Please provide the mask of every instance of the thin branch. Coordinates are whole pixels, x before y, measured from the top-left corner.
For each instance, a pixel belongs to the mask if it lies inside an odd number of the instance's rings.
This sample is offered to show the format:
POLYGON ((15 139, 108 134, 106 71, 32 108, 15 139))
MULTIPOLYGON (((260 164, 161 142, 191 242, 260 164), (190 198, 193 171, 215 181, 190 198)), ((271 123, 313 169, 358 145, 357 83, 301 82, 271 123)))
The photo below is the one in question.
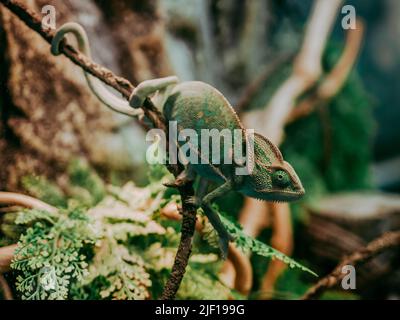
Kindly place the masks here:
POLYGON ((17 244, 9 246, 4 247, 0 247, 0 274, 7 272, 10 270, 10 265, 12 260, 14 256, 14 253, 17 248, 17 244))
POLYGON ((234 244, 230 243, 229 248, 228 259, 231 261, 236 272, 235 276, 234 287, 237 291, 246 296, 250 293, 252 287, 253 281, 253 275, 252 266, 250 260, 242 251, 237 248, 234 244))
POLYGON ((187 199, 187 195, 194 195, 193 184, 187 184, 184 186, 179 188, 182 200, 182 217, 183 215, 181 231, 181 237, 177 252, 170 276, 164 288, 161 298, 163 300, 169 300, 174 299, 182 281, 192 250, 192 241, 194 234, 196 223, 196 219, 197 207, 185 200, 187 199))
POLYGON ((330 32, 333 27, 342 0, 319 0, 314 2, 313 12, 307 25, 303 43, 299 54, 294 61, 293 72, 289 77, 273 95, 266 108, 246 114, 244 120, 246 127, 254 129, 268 138, 278 145, 282 142, 285 124, 295 105, 296 99, 316 82, 322 73, 322 55, 326 45, 330 32))
POLYGON ((341 56, 335 66, 325 78, 313 94, 299 103, 297 107, 295 107, 289 117, 288 122, 292 122, 311 113, 315 109, 315 105, 325 102, 335 96, 341 89, 348 77, 356 61, 361 48, 364 32, 364 25, 362 21, 358 19, 356 29, 350 29, 348 33, 344 50, 341 56))
MULTIPOLYGON (((183 278, 191 251, 192 240, 195 228, 196 214, 196 208, 191 205, 186 204, 188 199, 194 195, 192 183, 178 188, 183 204, 183 217, 181 235, 181 239, 170 278, 169 278, 162 296, 166 299, 173 299, 183 278)), ((129 98, 134 88, 134 87, 128 80, 116 76, 109 70, 97 64, 87 57, 69 45, 64 42, 60 47, 60 51, 74 63, 79 66, 85 71, 96 77, 122 94, 125 98, 129 98)), ((15 0, 0 0, 0 2, 12 12, 30 28, 35 31, 40 35, 50 44, 54 36, 54 31, 50 29, 43 29, 41 17, 19 1, 15 0)), ((142 108, 145 114, 152 122, 154 126, 166 131, 166 125, 162 115, 153 104, 150 99, 146 99, 142 108)), ((167 166, 170 172, 177 176, 180 170, 179 166, 167 166)))
MULTIPOLYGON (((61 52, 75 63, 85 70, 103 81, 121 93, 122 93, 127 99, 134 88, 130 82, 122 78, 116 76, 109 70, 95 63, 85 56, 76 50, 71 46, 64 43, 61 48, 61 52)), ((42 17, 19 1, 9 0, 0 0, 1 3, 17 16, 31 29, 40 34, 50 45, 55 33, 53 29, 42 29, 42 17)))
MULTIPOLYGON (((272 236, 270 242, 272 247, 289 256, 291 256, 293 252, 293 235, 290 206, 282 206, 277 203, 268 203, 269 209, 272 220, 271 218, 272 236)), ((273 292, 274 285, 281 274, 287 267, 287 265, 278 259, 274 259, 269 264, 267 271, 262 280, 261 289, 265 295, 259 298, 267 299, 271 298, 264 293, 269 292, 273 292)))
MULTIPOLYGON (((284 139, 284 129, 288 119, 296 104, 296 100, 306 91, 314 85, 322 73, 322 56, 331 31, 335 22, 339 8, 344 0, 315 0, 311 15, 308 21, 301 49, 294 61, 292 74, 285 80, 272 97, 267 106, 263 109, 249 112, 243 115, 243 119, 246 127, 251 128, 267 137, 277 145, 280 145, 284 139)), ((259 231, 266 225, 266 217, 272 217, 265 214, 266 209, 265 206, 260 206, 256 199, 247 198, 246 203, 248 208, 254 207, 254 211, 242 218, 242 214, 246 214, 246 211, 242 211, 240 217, 244 228, 259 231), (261 217, 257 219, 253 219, 253 217, 261 217)), ((275 262, 272 269, 266 275, 264 286, 269 287, 273 286, 270 282, 282 268, 275 262)), ((291 226, 287 225, 284 230, 277 230, 273 228, 273 234, 280 233, 285 234, 285 239, 290 241, 285 246, 289 248, 292 241, 290 238, 291 234, 291 226)), ((279 212, 290 212, 290 206, 286 203, 282 203, 277 205, 275 209, 279 212)))
MULTIPOLYGON (((28 208, 33 208, 47 211, 52 213, 57 212, 56 208, 45 203, 35 198, 30 197, 22 194, 17 193, 5 192, 0 192, 0 205, 4 204, 7 205, 16 205, 28 208)), ((9 271, 11 262, 13 258, 15 250, 17 247, 17 245, 10 245, 12 246, 0 247, 0 274, 9 271)))
POLYGON ((0 214, 5 213, 9 213, 16 212, 20 211, 21 207, 17 205, 10 205, 12 206, 0 207, 0 214))
POLYGON ((49 205, 39 200, 22 194, 6 192, 0 192, 0 204, 15 205, 22 206, 28 208, 33 208, 47 211, 52 213, 57 211, 58 210, 54 207, 49 205))
MULTIPOLYGON (((182 216, 176 203, 171 203, 162 208, 161 211, 161 215, 170 220, 177 221, 182 221, 182 216)), ((198 219, 196 219, 196 223, 195 227, 196 231, 201 232, 202 232, 204 226, 202 221, 198 219)))
POLYGON ((389 232, 384 234, 380 237, 370 242, 367 246, 344 258, 339 264, 331 273, 320 280, 317 284, 310 288, 302 298, 304 300, 316 299, 326 290, 333 287, 338 284, 338 282, 342 280, 345 275, 342 271, 342 268, 346 265, 355 265, 366 261, 377 255, 387 249, 394 247, 400 246, 400 230, 395 232, 389 232))
POLYGON ((245 112, 254 96, 259 92, 262 86, 268 79, 270 77, 283 65, 290 62, 293 58, 293 54, 287 54, 277 58, 271 63, 267 65, 261 73, 252 81, 246 87, 240 97, 236 106, 236 110, 239 115, 244 112, 245 112))
MULTIPOLYGON (((225 270, 223 267, 219 278, 228 279, 234 278, 234 281, 228 281, 231 288, 235 288, 236 290, 244 295, 248 295, 251 289, 253 276, 251 264, 249 258, 233 244, 230 242, 228 250, 228 257, 229 265, 233 267, 234 277, 230 277, 230 272, 231 268, 225 270)), ((179 213, 177 205, 171 203, 161 210, 161 214, 167 218, 171 220, 179 221, 182 220, 182 215, 179 213)), ((204 227, 204 223, 203 219, 198 219, 196 222, 196 231, 202 234, 204 227)), ((206 217, 203 218, 206 220, 206 217)))
MULTIPOLYGON (((122 94, 125 98, 129 98, 132 92, 135 87, 127 80, 121 77, 116 76, 112 71, 94 62, 89 58, 77 50, 72 46, 63 41, 60 45, 60 52, 70 59, 75 64, 81 67, 85 71, 96 77, 122 94)), ((42 28, 42 19, 38 14, 19 1, 15 0, 0 0, 0 2, 12 12, 31 29, 38 33, 45 40, 51 45, 55 32, 51 28, 46 29, 42 28)), ((153 123, 157 127, 161 129, 165 129, 163 118, 161 114, 149 99, 147 99, 144 104, 143 109, 146 115, 153 123)))
POLYGON ((3 275, 0 274, 0 289, 2 292, 5 300, 13 300, 13 297, 12 292, 6 280, 3 275))

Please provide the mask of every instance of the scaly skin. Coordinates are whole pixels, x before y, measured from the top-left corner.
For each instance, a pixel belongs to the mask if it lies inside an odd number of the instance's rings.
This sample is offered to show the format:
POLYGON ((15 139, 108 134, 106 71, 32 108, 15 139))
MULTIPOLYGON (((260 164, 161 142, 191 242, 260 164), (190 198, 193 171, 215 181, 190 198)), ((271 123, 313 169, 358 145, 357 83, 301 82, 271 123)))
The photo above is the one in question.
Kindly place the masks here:
MULTIPOLYGON (((232 157, 232 153, 224 154, 224 147, 233 150, 236 146, 232 144, 227 146, 221 143, 220 154, 221 160, 220 164, 213 164, 210 152, 207 164, 188 164, 183 174, 177 179, 176 183, 189 180, 193 180, 196 175, 200 177, 199 187, 196 191, 196 197, 190 201, 202 208, 219 235, 222 256, 226 258, 229 242, 232 238, 223 225, 218 214, 212 207, 212 200, 230 191, 235 190, 247 196, 268 201, 294 201, 303 196, 305 192, 300 180, 291 166, 283 158, 278 148, 266 138, 256 133, 253 138, 244 128, 232 107, 223 95, 210 85, 198 81, 178 83, 177 77, 170 77, 145 81, 138 85, 132 94, 129 105, 120 99, 112 96, 102 84, 91 76, 86 75, 90 88, 101 101, 114 110, 133 116, 140 115, 139 109, 147 98, 158 92, 158 97, 152 101, 164 112, 166 120, 177 122, 178 132, 184 129, 194 129, 200 138, 202 129, 215 129, 220 131, 226 129, 232 132, 237 128, 241 131, 243 142, 242 148, 247 151, 253 164, 250 174, 246 175, 236 175, 236 169, 243 167, 244 163, 239 163, 232 157), (207 194, 208 181, 218 182, 220 186, 207 194), (254 147, 254 153, 249 153, 250 142, 254 147)), ((56 35, 52 45, 52 52, 57 55, 59 44, 65 34, 71 32, 78 38, 79 47, 86 53, 90 54, 87 37, 82 27, 74 23, 68 23, 60 28, 56 35)), ((191 147, 201 159, 207 158, 206 153, 199 148, 191 147)), ((185 143, 177 141, 181 145, 185 143)))

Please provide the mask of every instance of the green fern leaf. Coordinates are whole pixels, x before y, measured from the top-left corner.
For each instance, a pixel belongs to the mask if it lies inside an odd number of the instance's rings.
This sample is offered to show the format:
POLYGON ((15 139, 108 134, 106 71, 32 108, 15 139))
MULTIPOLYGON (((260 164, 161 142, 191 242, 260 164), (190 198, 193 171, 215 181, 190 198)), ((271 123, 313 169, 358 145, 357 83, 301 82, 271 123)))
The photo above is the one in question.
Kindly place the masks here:
POLYGON ((285 263, 291 268, 298 268, 315 276, 318 277, 316 273, 277 250, 260 241, 249 236, 244 233, 241 227, 237 225, 226 217, 220 213, 221 220, 227 229, 235 238, 235 242, 238 247, 245 251, 250 251, 261 256, 273 259, 277 259, 285 263))

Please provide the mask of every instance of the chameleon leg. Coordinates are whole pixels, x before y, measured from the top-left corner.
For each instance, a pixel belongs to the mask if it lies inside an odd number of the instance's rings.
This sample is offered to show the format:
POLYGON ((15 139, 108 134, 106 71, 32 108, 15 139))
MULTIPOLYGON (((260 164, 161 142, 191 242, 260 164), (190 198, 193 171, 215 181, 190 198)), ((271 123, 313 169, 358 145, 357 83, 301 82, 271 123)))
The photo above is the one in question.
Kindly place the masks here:
POLYGON ((218 213, 213 209, 211 205, 211 201, 215 198, 231 190, 232 188, 232 184, 229 180, 221 186, 211 192, 205 196, 204 195, 205 192, 206 194, 208 182, 204 179, 200 179, 199 187, 196 196, 204 212, 212 225, 217 232, 219 237, 219 245, 223 259, 227 258, 229 242, 234 240, 233 238, 226 229, 221 220, 218 213))
POLYGON ((180 80, 175 76, 171 76, 169 77, 161 78, 143 81, 136 87, 132 94, 130 98, 130 106, 134 108, 138 108, 142 106, 146 98, 151 95, 170 86, 177 84, 180 80))
POLYGON ((186 168, 178 175, 174 181, 170 182, 164 183, 165 186, 175 188, 182 186, 189 182, 193 181, 195 179, 196 175, 194 171, 191 167, 192 166, 186 166, 186 168))
POLYGON ((200 178, 199 181, 199 183, 195 193, 197 199, 203 199, 207 192, 208 187, 209 183, 208 180, 204 179, 205 178, 200 178))

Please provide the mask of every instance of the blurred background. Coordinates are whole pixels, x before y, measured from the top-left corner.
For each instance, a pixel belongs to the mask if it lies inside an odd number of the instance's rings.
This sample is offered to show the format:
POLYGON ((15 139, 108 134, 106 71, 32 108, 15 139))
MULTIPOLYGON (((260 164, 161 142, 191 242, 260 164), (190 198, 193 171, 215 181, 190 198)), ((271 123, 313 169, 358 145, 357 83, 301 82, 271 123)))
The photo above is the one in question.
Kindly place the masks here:
MULTIPOLYGON (((297 171, 308 193, 303 201, 291 205, 259 203, 232 193, 219 200, 218 204, 222 210, 238 220, 248 234, 295 258, 322 276, 330 272, 342 259, 383 234, 400 228, 400 67, 400 2, 396 0, 369 1, 311 0, 149 0, 88 1, 32 0, 26 3, 38 12, 47 3, 57 8, 57 27, 68 21, 78 21, 87 30, 93 50, 93 59, 136 84, 143 80, 175 74, 182 80, 200 80, 211 84, 225 95, 247 127, 265 135, 279 145, 285 158, 297 171), (355 28, 343 29, 343 23, 355 28)), ((0 190, 36 194, 29 190, 26 176, 43 176, 65 190, 71 160, 78 158, 84 161, 107 183, 121 184, 132 179, 139 187, 148 185, 145 130, 137 121, 113 113, 99 103, 87 87, 81 71, 66 59, 50 57, 48 45, 0 5, 0 190)), ((297 299, 317 280, 299 271, 288 269, 282 263, 255 256, 248 258, 242 254, 243 259, 250 259, 251 267, 242 278, 229 260, 221 266, 218 275, 223 284, 253 298, 274 299, 297 299)), ((357 289, 345 291, 338 286, 326 292, 322 299, 398 299, 400 295, 399 249, 387 250, 357 268, 357 289)))

